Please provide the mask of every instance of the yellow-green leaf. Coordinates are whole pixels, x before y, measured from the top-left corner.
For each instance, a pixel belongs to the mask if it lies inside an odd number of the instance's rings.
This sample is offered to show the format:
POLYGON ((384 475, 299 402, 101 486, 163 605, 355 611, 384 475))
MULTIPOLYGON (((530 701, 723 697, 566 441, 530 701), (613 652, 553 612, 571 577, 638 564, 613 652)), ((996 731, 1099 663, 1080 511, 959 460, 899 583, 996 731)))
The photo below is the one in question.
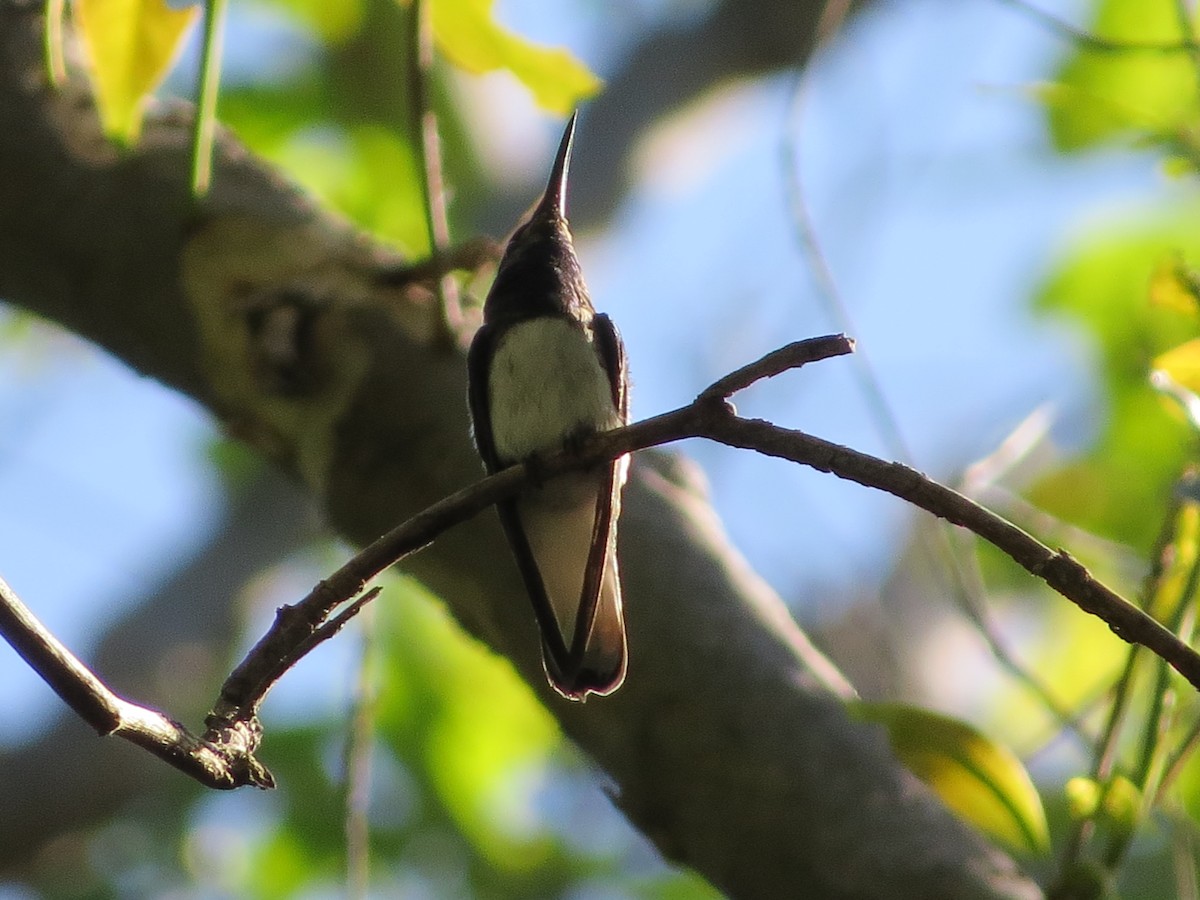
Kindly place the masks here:
POLYGON ((1200 339, 1193 339, 1171 349, 1157 357, 1152 364, 1152 368, 1168 375, 1172 382, 1194 393, 1200 393, 1200 339))
POLYGON ((854 702, 849 705, 852 713, 863 720, 878 723, 887 729, 892 748, 902 763, 930 787, 951 810, 993 838, 1014 849, 1043 853, 1049 848, 1048 828, 1041 800, 1023 765, 1009 749, 988 739, 969 724, 936 713, 900 704, 854 702))
POLYGON ((1200 278, 1197 273, 1188 267, 1183 259, 1177 252, 1160 260, 1156 265, 1151 275, 1148 290, 1148 294, 1151 304, 1195 316, 1200 310, 1200 278))
POLYGON ((432 0, 432 24, 436 45, 448 59, 465 70, 477 74, 506 69, 518 78, 532 94, 536 103, 545 110, 560 114, 568 114, 584 99, 596 93, 603 82, 566 49, 546 48, 532 43, 506 29, 492 18, 492 0, 432 0))
POLYGON ((199 8, 171 9, 164 0, 75 0, 74 13, 88 55, 91 73, 104 130, 112 137, 126 144, 135 142, 141 127, 145 99, 158 85, 169 71, 182 45, 185 35, 198 16, 199 8))

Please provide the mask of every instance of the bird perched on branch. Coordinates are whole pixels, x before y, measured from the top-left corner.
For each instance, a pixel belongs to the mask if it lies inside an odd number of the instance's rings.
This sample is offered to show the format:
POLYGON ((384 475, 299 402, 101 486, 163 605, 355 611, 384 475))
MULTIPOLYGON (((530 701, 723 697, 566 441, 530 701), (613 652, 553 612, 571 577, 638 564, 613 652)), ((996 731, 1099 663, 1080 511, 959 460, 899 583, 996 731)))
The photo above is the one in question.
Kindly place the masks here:
MULTIPOLYGON (((572 116, 564 132, 544 196, 510 239, 485 302, 482 326, 474 338, 468 356, 469 398, 475 443, 490 474, 540 453, 558 450, 585 435, 628 424, 628 381, 624 345, 609 317, 596 313, 588 295, 565 215, 565 194, 576 116, 572 116)), ((499 517, 533 605, 542 643, 544 669, 551 685, 564 697, 583 701, 589 693, 605 695, 617 690, 625 678, 627 653, 616 545, 621 493, 628 465, 627 455, 590 470, 559 475, 497 505, 499 517)))

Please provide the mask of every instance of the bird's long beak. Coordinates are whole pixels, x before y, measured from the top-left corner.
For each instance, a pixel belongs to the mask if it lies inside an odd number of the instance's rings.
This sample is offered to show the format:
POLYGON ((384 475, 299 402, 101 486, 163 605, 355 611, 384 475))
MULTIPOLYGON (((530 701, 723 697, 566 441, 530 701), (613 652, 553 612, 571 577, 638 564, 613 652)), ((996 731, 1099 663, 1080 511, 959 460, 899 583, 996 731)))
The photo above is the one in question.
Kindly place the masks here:
POLYGON ((556 213, 559 218, 566 218, 566 190, 572 145, 578 112, 576 111, 569 120, 561 140, 545 192, 534 213, 534 217, 556 213))

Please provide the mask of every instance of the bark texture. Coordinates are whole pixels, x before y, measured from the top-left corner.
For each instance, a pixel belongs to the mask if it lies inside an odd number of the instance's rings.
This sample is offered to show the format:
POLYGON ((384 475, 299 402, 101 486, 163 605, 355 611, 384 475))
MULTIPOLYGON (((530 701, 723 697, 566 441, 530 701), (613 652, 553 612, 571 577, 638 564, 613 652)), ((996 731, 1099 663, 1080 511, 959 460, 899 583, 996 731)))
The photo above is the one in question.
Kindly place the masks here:
MULTIPOLYGON (((468 436, 464 354, 437 346, 432 296, 426 284, 383 285, 377 270, 398 260, 313 205, 227 137, 221 139, 213 193, 199 205, 189 200, 186 114, 155 116, 136 152, 117 152, 101 137, 89 96, 77 81, 55 91, 42 72, 40 6, 0 0, 0 296, 60 323, 106 349, 138 371, 195 398, 234 433, 307 487, 339 533, 363 542, 482 473, 468 436)), ((630 637, 630 673, 625 687, 614 697, 581 705, 562 702, 545 686, 531 613, 493 513, 455 529, 415 558, 409 570, 443 598, 463 628, 512 661, 574 739, 612 779, 616 803, 664 852, 737 897, 1033 898, 1039 892, 1008 860, 951 815, 893 759, 881 730, 850 721, 839 700, 846 684, 796 626, 779 599, 729 544, 689 463, 666 454, 642 454, 635 460, 619 532, 630 637)))

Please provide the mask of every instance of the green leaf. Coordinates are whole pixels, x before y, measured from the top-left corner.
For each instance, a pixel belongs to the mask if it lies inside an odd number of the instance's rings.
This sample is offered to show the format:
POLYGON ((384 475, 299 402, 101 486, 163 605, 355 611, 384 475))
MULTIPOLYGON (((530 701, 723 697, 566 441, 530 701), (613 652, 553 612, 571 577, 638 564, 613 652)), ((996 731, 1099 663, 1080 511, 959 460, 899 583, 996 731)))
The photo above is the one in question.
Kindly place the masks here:
MULTIPOLYGON (((1066 150, 1078 149, 1135 132, 1152 132, 1165 141, 1186 140, 1187 127, 1197 114, 1195 63, 1188 53, 1129 51, 1100 52, 1081 42, 1062 70, 1057 82, 1064 93, 1048 107, 1051 132, 1057 146, 1066 150)), ((1171 44, 1191 36, 1182 34, 1177 0, 1100 0, 1091 32, 1107 40, 1118 42, 1171 44)))
POLYGON ((145 100, 168 73, 199 10, 196 6, 181 10, 170 9, 164 0, 75 0, 74 13, 88 55, 91 73, 104 130, 108 135, 125 144, 134 143, 140 133, 145 100))
POLYGON ((570 113, 580 101, 596 93, 603 82, 567 50, 541 47, 514 34, 495 21, 492 12, 492 0, 432 0, 432 23, 436 44, 443 54, 456 65, 476 75, 506 68, 531 92, 536 103, 545 110, 564 115, 570 113))
POLYGON ((881 724, 887 729, 894 753, 911 772, 931 787, 950 809, 991 837, 1014 849, 1044 854, 1049 848, 1048 827, 1040 798, 1022 763, 1011 751, 985 737, 972 726, 940 714, 901 704, 855 702, 848 705, 852 714, 865 721, 881 724))

